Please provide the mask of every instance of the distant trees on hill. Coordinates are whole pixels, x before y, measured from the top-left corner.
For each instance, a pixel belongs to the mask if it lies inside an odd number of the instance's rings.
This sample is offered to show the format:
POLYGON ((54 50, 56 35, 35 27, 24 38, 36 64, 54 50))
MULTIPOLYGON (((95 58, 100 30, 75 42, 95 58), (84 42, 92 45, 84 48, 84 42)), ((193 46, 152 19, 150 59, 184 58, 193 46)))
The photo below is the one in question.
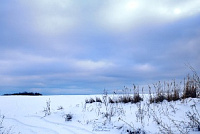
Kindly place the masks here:
POLYGON ((41 96, 42 94, 35 92, 37 93, 29 92, 21 92, 17 93, 9 94, 4 94, 4 96, 13 95, 21 95, 34 96, 41 96))

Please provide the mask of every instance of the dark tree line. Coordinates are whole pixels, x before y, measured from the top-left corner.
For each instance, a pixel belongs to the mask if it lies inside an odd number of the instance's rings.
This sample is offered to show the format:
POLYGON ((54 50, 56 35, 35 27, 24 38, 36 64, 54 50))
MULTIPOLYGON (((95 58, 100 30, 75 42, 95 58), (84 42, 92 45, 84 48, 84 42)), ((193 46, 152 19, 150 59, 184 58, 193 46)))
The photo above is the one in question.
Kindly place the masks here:
POLYGON ((42 94, 35 92, 37 93, 29 92, 21 92, 17 93, 9 94, 4 94, 4 96, 13 95, 22 95, 35 96, 41 96, 42 94))

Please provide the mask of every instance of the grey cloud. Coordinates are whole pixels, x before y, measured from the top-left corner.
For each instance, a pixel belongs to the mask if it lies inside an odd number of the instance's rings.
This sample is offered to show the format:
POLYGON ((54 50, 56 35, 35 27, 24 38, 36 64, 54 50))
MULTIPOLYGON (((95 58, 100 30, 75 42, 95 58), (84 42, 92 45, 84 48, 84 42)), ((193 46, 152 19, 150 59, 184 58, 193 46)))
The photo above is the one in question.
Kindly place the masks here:
POLYGON ((29 90, 30 91, 38 91, 47 94, 99 93, 105 88, 110 90, 119 89, 134 84, 142 84, 160 80, 167 80, 175 78, 180 79, 184 77, 190 70, 184 64, 189 63, 193 66, 198 69, 200 60, 199 53, 200 49, 199 44, 200 26, 199 11, 197 10, 199 1, 160 1, 156 7, 154 1, 130 1, 90 1, 79 2, 68 0, 59 0, 51 1, 43 0, 29 1, 22 0, 12 2, 4 1, 0 6, 0 26, 1 30, 0 35, 0 93, 29 90), (135 6, 138 6, 138 10, 135 6))

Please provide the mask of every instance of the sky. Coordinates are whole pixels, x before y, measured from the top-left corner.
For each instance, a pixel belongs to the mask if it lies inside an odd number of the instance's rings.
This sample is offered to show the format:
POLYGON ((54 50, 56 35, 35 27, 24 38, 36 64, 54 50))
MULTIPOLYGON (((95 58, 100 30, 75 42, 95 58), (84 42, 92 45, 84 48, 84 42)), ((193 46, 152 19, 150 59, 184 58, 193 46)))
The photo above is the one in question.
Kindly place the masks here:
POLYGON ((125 87, 132 88, 133 84, 140 85, 148 85, 160 81, 181 80, 191 71, 186 64, 191 65, 200 75, 200 0, 99 0, 24 0, 6 0, 0 2, 0 94, 28 91, 29 92, 39 92, 43 94, 93 94, 102 93, 104 89, 110 91, 124 88, 125 87))

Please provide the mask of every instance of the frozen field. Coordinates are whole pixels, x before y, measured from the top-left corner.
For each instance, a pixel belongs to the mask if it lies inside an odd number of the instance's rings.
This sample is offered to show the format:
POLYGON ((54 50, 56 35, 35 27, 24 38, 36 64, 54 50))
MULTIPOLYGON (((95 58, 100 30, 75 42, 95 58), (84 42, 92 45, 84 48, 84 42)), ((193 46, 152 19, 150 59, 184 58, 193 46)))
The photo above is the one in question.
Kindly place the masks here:
POLYGON ((1 117, 0 121, 2 122, 0 128, 1 133, 24 134, 122 134, 137 132, 144 133, 182 133, 200 133, 198 130, 200 118, 200 99, 193 99, 189 98, 181 101, 156 103, 150 104, 148 102, 147 96, 145 96, 143 101, 135 104, 127 103, 126 104, 122 103, 112 104, 104 100, 109 98, 101 95, 62 95, 58 96, 0 96, 0 113, 1 117), (86 98, 87 99, 99 97, 102 101, 102 103, 98 102, 92 103, 85 103, 86 98), (191 119, 193 116, 194 120, 191 119))

